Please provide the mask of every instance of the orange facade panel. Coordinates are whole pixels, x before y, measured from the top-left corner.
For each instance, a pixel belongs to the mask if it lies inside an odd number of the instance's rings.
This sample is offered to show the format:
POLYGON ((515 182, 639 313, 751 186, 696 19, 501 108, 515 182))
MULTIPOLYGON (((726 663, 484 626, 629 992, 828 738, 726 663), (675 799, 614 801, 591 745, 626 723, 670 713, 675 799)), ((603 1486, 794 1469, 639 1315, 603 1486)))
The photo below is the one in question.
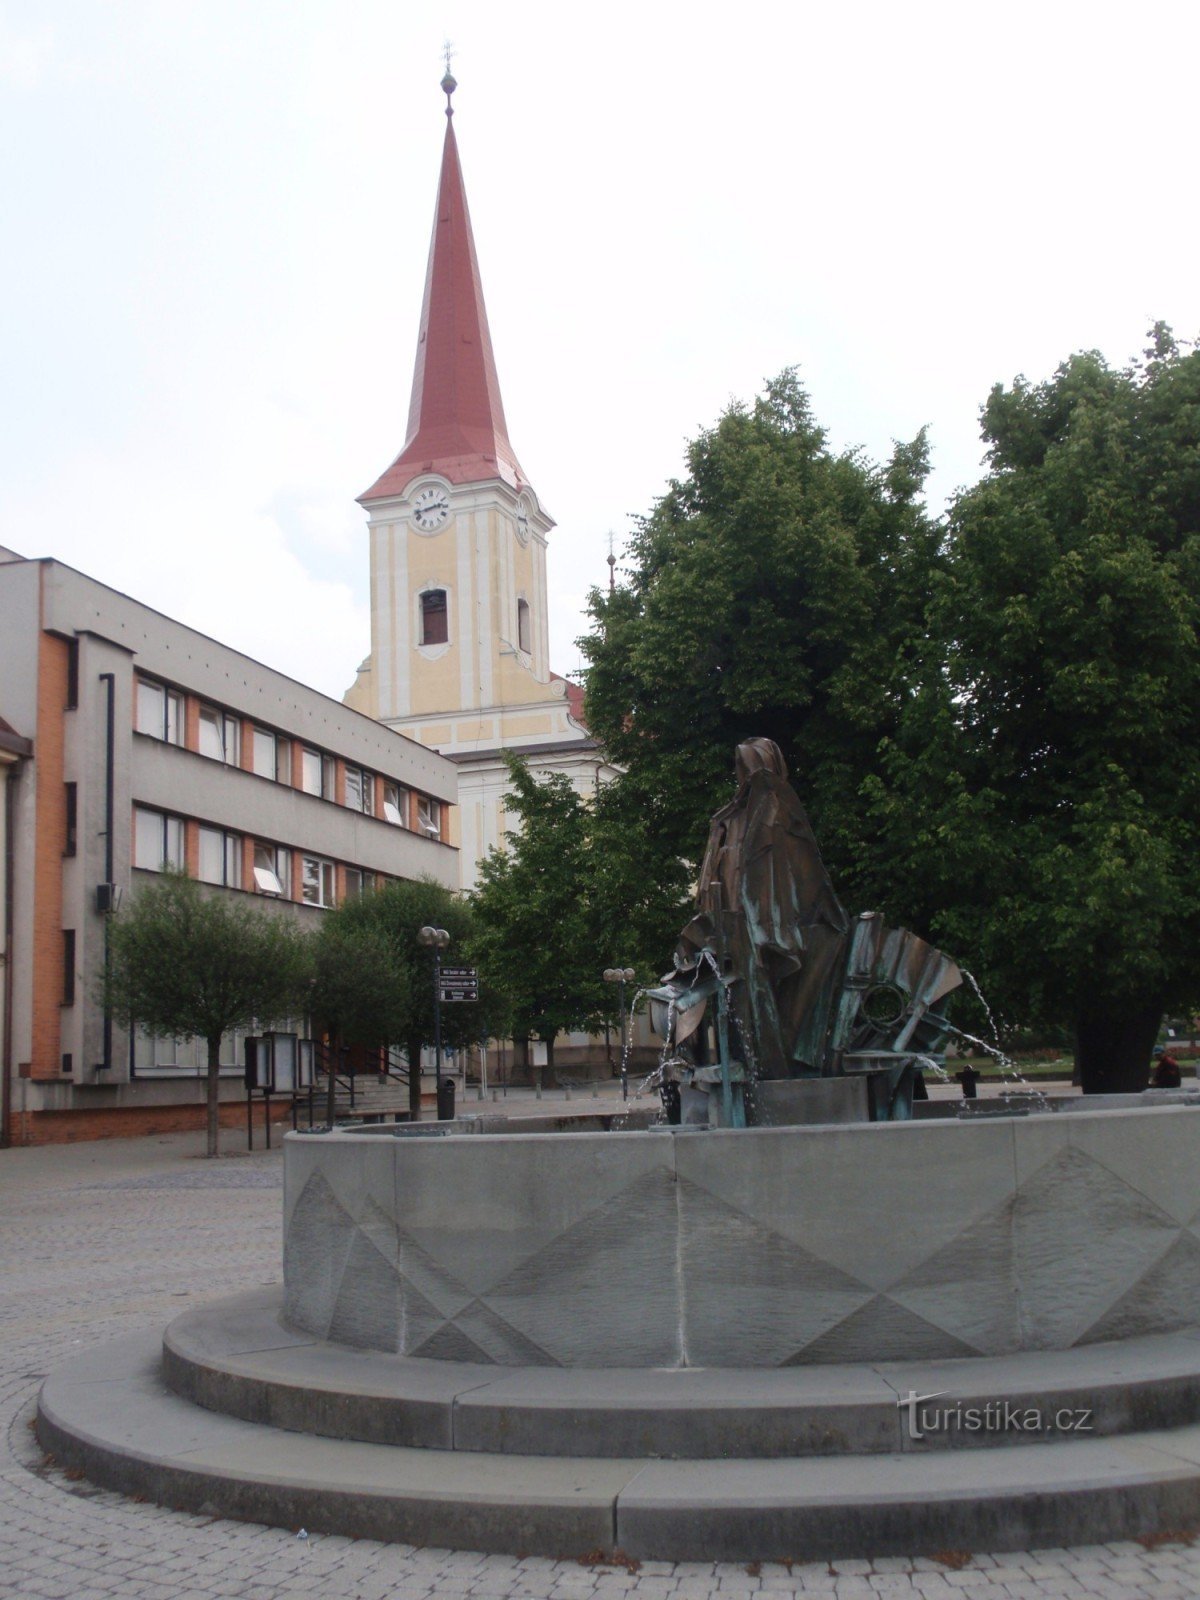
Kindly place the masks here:
POLYGON ((64 714, 68 696, 70 646, 67 640, 39 632, 36 745, 38 753, 34 867, 32 1026, 30 1076, 37 1079, 58 1078, 61 1072, 61 1006, 63 995, 63 858, 67 825, 67 805, 65 785, 64 714))

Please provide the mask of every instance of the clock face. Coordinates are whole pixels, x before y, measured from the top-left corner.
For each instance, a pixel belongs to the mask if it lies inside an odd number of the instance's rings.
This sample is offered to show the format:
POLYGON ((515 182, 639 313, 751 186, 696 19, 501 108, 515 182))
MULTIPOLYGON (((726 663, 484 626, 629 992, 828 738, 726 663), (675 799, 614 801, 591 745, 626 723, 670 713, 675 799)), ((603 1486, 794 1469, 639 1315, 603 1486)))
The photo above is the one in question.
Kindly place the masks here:
POLYGON ((422 490, 414 499, 412 515, 414 524, 421 532, 431 532, 441 527, 449 517, 450 505, 449 498, 445 491, 439 487, 431 485, 422 490))
POLYGON ((529 535, 529 518, 528 507, 522 502, 518 504, 516 515, 516 529, 518 537, 523 545, 527 543, 529 535))

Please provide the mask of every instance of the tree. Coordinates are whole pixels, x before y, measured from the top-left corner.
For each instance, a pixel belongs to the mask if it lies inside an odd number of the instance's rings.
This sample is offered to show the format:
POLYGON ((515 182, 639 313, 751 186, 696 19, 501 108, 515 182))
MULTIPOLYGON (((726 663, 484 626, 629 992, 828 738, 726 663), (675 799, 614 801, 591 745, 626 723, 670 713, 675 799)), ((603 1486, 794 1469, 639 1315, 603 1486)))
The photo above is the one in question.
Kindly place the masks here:
POLYGON ((327 1122, 333 1127, 337 1061, 343 1047, 350 1044, 382 1049, 405 1038, 412 1009, 409 968, 397 960, 391 943, 379 924, 345 915, 345 907, 325 917, 313 943, 313 982, 309 1009, 328 1031, 331 1048, 327 1090, 327 1122))
MULTIPOLYGON (((471 960, 474 922, 469 904, 435 881, 427 878, 414 881, 392 881, 368 896, 346 902, 335 914, 350 936, 368 933, 381 938, 387 946, 400 1015, 390 1025, 397 1030, 392 1041, 403 1045, 409 1064, 410 1115, 415 1122, 420 1116, 421 1047, 434 1041, 433 952, 418 942, 418 931, 426 925, 444 928, 451 936, 446 958, 452 963, 471 960)), ((503 1005, 495 993, 484 986, 478 1003, 457 1003, 442 1007, 443 1042, 452 1047, 466 1047, 505 1029, 503 1005)))
POLYGON ((584 641, 588 722, 623 773, 617 789, 655 807, 654 828, 638 839, 644 882, 670 882, 674 863, 699 861, 711 814, 729 798, 736 743, 763 734, 780 744, 839 886, 856 904, 876 904, 887 865, 878 861, 859 792, 882 740, 897 727, 913 660, 921 645, 925 600, 938 552, 938 534, 918 502, 929 459, 924 433, 896 450, 886 470, 871 465, 858 452, 832 453, 794 372, 784 372, 749 409, 736 405, 688 448, 688 475, 671 486, 633 536, 629 576, 611 594, 593 590, 589 603, 594 626, 584 641))
POLYGON ((1160 324, 1144 360, 1114 372, 1096 352, 1073 356, 1047 382, 994 387, 982 414, 991 471, 953 505, 945 563, 930 608, 930 635, 941 642, 941 663, 931 657, 870 795, 872 813, 894 859, 903 852, 907 880, 921 879, 935 930, 950 948, 970 954, 1008 1015, 1028 1024, 1073 1019, 1082 1087, 1092 1092, 1144 1087, 1151 1046, 1164 1009, 1194 1006, 1200 991, 1200 907, 1191 885, 1200 839, 1200 649, 1200 352, 1184 350, 1160 324))
POLYGON ((270 1025, 304 1009, 309 967, 307 945, 294 923, 222 894, 211 894, 182 874, 166 872, 161 879, 145 887, 112 922, 110 967, 103 998, 111 1013, 127 1017, 154 1034, 201 1037, 207 1048, 207 1156, 216 1157, 219 1147, 219 1078, 221 1037, 231 1030, 270 1025))
POLYGON ((602 784, 587 807, 588 849, 584 881, 580 889, 588 923, 588 941, 602 967, 635 967, 641 980, 655 979, 670 967, 680 931, 689 918, 694 894, 694 872, 683 858, 666 854, 661 845, 665 807, 663 797, 645 789, 637 774, 626 773, 621 781, 602 784))
POLYGON ((587 897, 590 857, 587 807, 564 774, 554 773, 539 782, 524 763, 510 756, 508 764, 512 787, 506 803, 521 821, 521 829, 509 831, 507 850, 491 852, 480 865, 479 884, 472 901, 476 927, 474 946, 483 972, 508 1001, 514 1037, 526 1038, 535 1033, 546 1041, 548 1066, 552 1074, 554 1039, 559 1032, 589 1025, 600 1017, 607 1004, 602 977, 604 963, 590 936, 587 897))
POLYGON ((510 752, 507 759, 513 785, 507 802, 521 825, 508 833, 507 849, 493 852, 483 864, 474 903, 477 928, 475 946, 492 983, 507 995, 517 1037, 535 1034, 547 1041, 548 1064, 552 1070, 554 1039, 559 1032, 617 1021, 618 990, 602 981, 605 967, 633 967, 641 980, 650 980, 667 966, 691 898, 690 874, 682 860, 663 860, 656 875, 646 875, 645 863, 658 855, 655 834, 659 809, 652 798, 639 795, 635 785, 607 783, 584 799, 561 773, 537 780, 522 760, 510 752))

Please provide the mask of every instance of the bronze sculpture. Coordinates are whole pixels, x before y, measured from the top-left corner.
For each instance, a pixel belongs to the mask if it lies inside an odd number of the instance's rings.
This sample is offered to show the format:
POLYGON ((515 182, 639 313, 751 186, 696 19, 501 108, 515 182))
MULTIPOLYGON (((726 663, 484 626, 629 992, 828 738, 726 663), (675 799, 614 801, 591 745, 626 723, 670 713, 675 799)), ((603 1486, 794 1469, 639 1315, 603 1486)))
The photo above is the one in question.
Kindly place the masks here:
POLYGON ((833 889, 805 811, 787 779, 787 769, 779 746, 767 738, 756 738, 739 745, 736 752, 737 792, 732 802, 714 815, 699 881, 697 916, 682 933, 676 970, 688 971, 706 946, 713 949, 722 972, 737 974, 732 1000, 743 1047, 760 1078, 789 1077, 796 1062, 819 1071, 832 1000, 828 979, 843 962, 849 921, 833 889))
POLYGON ((891 929, 870 911, 851 922, 835 893, 802 803, 789 783, 783 754, 772 740, 754 737, 736 748, 736 797, 714 815, 699 879, 696 913, 681 934, 673 971, 652 994, 652 1017, 665 1040, 664 1069, 668 1108, 679 1114, 680 1094, 708 1096, 707 1119, 734 1127, 758 1120, 772 1095, 760 1086, 780 1080, 859 1077, 869 1092, 858 1097, 873 1118, 908 1116, 922 1067, 937 1062, 949 1029, 933 1007, 962 980, 952 960, 907 931, 891 929))

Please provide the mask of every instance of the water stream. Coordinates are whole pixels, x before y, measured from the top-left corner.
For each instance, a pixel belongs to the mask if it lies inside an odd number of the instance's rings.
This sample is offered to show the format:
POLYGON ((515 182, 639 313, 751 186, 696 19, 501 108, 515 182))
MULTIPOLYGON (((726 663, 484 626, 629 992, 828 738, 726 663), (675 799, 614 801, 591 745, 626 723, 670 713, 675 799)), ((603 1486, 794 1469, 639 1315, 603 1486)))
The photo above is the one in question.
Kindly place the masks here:
POLYGON ((1012 1060, 999 1046, 999 1032, 991 1009, 974 975, 965 967, 960 969, 980 1002, 995 1043, 991 1043, 972 1034, 953 1023, 948 1023, 949 1028, 958 1038, 984 1051, 996 1061, 1005 1077, 1011 1079, 1017 1087, 1002 1093, 999 1098, 1005 1100, 1018 1093, 1033 1099, 1039 1109, 1048 1111, 1052 1108, 1042 1089, 1033 1086, 1012 1060))

